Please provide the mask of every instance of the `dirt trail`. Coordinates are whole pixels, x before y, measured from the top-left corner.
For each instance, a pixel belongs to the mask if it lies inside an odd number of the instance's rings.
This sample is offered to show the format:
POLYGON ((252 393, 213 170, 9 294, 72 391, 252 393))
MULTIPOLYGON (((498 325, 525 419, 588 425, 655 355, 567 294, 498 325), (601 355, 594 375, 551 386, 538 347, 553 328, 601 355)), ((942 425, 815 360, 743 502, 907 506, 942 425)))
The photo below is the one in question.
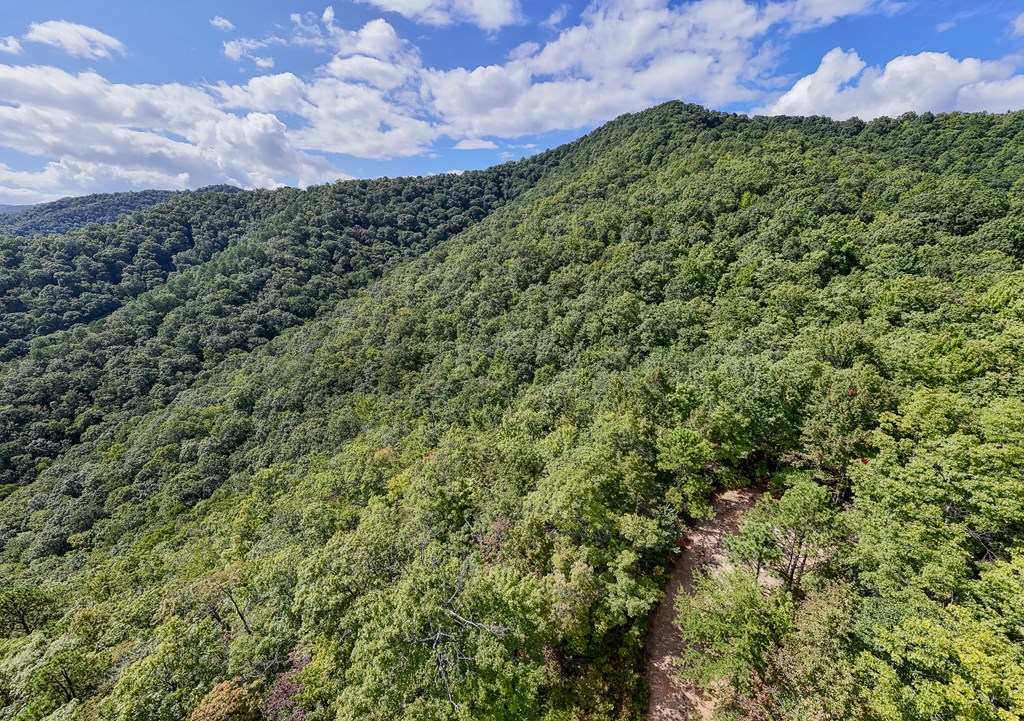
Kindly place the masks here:
POLYGON ((705 568, 722 568, 728 565, 721 541, 722 535, 736 532, 743 514, 761 497, 762 493, 751 489, 738 489, 721 492, 712 501, 715 518, 697 524, 686 534, 684 547, 675 559, 663 600, 655 611, 646 641, 645 675, 651 688, 647 716, 648 721, 693 721, 710 719, 714 709, 710 700, 704 699, 694 690, 676 679, 675 661, 681 651, 679 635, 674 625, 674 602, 679 592, 691 592, 695 572, 705 568))

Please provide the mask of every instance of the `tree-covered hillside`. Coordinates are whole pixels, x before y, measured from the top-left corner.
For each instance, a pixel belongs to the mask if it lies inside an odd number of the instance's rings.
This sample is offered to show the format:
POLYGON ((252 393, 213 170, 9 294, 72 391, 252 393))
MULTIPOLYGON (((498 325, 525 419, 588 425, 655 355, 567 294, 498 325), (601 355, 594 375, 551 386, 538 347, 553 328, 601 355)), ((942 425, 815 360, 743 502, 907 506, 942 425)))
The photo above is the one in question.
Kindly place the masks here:
POLYGON ((674 103, 621 119, 559 150, 480 173, 180 199, 114 225, 68 235, 59 256, 30 241, 4 241, 5 347, 0 390, 0 719, 417 719, 640 719, 643 713, 642 638, 684 524, 707 515, 713 489, 757 483, 773 489, 728 543, 737 568, 680 603, 686 677, 720 698, 722 714, 745 718, 1012 719, 1024 714, 1024 114, 918 116, 838 123, 819 118, 745 118, 674 103))
MULTIPOLYGON (((41 234, 62 234, 85 226, 91 223, 108 224, 122 217, 164 202, 182 193, 159 190, 146 190, 133 192, 111 193, 67 198, 31 206, 0 206, 0 235, 31 236, 41 234)), ((229 185, 206 190, 237 191, 229 185)))

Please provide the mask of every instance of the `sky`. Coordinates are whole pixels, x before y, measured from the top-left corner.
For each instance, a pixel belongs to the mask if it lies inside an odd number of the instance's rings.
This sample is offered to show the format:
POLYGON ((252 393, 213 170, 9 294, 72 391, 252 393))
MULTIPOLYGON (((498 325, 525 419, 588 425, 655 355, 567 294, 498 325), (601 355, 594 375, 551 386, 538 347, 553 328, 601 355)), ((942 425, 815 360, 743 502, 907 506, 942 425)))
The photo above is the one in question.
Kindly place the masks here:
POLYGON ((459 172, 527 156, 574 139, 618 115, 677 99, 731 112, 872 118, 908 112, 1024 110, 1024 4, 1017 0, 572 0, 336 0, 331 4, 294 0, 40 0, 31 3, 0 0, 0 204, 30 204, 72 195, 150 188, 183 189, 223 183, 249 188, 330 183, 338 179, 459 172))

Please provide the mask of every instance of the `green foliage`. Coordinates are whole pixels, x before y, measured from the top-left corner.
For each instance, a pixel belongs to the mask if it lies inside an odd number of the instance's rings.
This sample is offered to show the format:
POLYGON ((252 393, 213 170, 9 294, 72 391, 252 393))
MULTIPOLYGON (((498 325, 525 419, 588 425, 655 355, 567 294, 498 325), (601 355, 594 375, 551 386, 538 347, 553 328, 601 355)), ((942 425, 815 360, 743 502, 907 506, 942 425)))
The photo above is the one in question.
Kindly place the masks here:
POLYGON ((1024 713, 1024 652, 989 624, 979 620, 968 610, 950 605, 932 618, 910 617, 872 638, 871 649, 858 656, 855 669, 875 716, 880 719, 906 719, 963 718, 991 720, 1021 717, 1024 713))
POLYGON ((704 576, 696 581, 694 595, 680 595, 676 602, 678 624, 684 649, 681 659, 684 677, 706 686, 725 680, 735 689, 742 691, 752 678, 761 679, 767 671, 769 652, 773 644, 788 632, 792 623, 788 597, 782 592, 764 592, 755 577, 747 573, 736 571, 714 580, 704 576))
POLYGON ((59 595, 52 590, 35 585, 14 585, 7 582, 4 589, 0 592, 0 633, 7 635, 18 633, 29 635, 43 627, 59 613, 59 595))
POLYGON ((1019 717, 1024 428, 1024 291, 1023 115, 947 115, 837 123, 821 118, 745 118, 673 103, 611 123, 584 139, 525 161, 458 176, 351 181, 305 190, 187 193, 106 226, 88 225, 61 236, 0 239, 0 577, 6 581, 0 659, 0 719, 168 719, 264 716, 292 721, 342 718, 624 720, 641 716, 643 637, 677 539, 691 519, 706 517, 713 488, 775 484, 730 544, 738 567, 681 603, 692 674, 727 695, 726 713, 777 718, 1019 717))
POLYGON ((156 627, 151 647, 143 649, 143 658, 126 666, 108 697, 104 701, 103 715, 121 721, 141 721, 145 719, 156 721, 171 721, 186 717, 197 708, 216 678, 224 672, 224 649, 213 622, 206 618, 191 625, 180 618, 173 618, 156 627))
MULTIPOLYGON (((83 227, 89 224, 102 224, 111 223, 123 216, 163 203, 182 194, 171 191, 147 190, 135 192, 129 192, 72 197, 32 206, 0 206, 0 235, 25 236, 63 234, 83 227)), ((206 191, 237 192, 236 188, 228 186, 218 186, 202 189, 206 191)))
POLYGON ((837 552, 842 535, 837 513, 826 489, 809 480, 799 480, 777 500, 767 494, 744 516, 739 533, 724 540, 733 560, 752 569, 758 579, 764 569, 790 589, 798 588, 806 571, 827 562, 837 552))
POLYGON ((714 458, 714 450, 709 442, 692 430, 680 427, 671 429, 658 439, 658 469, 676 474, 677 486, 669 491, 668 498, 680 512, 684 512, 695 518, 706 518, 710 516, 710 506, 707 501, 713 478, 705 471, 714 458))

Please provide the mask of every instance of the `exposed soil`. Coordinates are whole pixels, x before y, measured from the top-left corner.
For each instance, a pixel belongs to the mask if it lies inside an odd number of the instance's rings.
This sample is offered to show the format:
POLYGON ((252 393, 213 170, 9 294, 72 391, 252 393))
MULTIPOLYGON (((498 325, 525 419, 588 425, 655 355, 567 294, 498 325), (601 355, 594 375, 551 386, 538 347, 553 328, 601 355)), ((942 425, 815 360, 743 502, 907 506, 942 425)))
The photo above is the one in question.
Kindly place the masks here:
POLYGON ((723 535, 737 532, 742 515, 763 495, 753 489, 735 489, 721 492, 714 497, 712 504, 715 515, 713 519, 701 522, 692 527, 682 540, 682 550, 675 558, 663 599, 656 610, 646 640, 645 675, 650 688, 650 695, 647 716, 648 721, 703 721, 711 719, 714 711, 713 699, 704 698, 695 690, 677 678, 676 661, 681 651, 681 641, 675 625, 675 599, 680 592, 691 593, 695 572, 702 570, 723 570, 729 566, 721 540, 723 535))

